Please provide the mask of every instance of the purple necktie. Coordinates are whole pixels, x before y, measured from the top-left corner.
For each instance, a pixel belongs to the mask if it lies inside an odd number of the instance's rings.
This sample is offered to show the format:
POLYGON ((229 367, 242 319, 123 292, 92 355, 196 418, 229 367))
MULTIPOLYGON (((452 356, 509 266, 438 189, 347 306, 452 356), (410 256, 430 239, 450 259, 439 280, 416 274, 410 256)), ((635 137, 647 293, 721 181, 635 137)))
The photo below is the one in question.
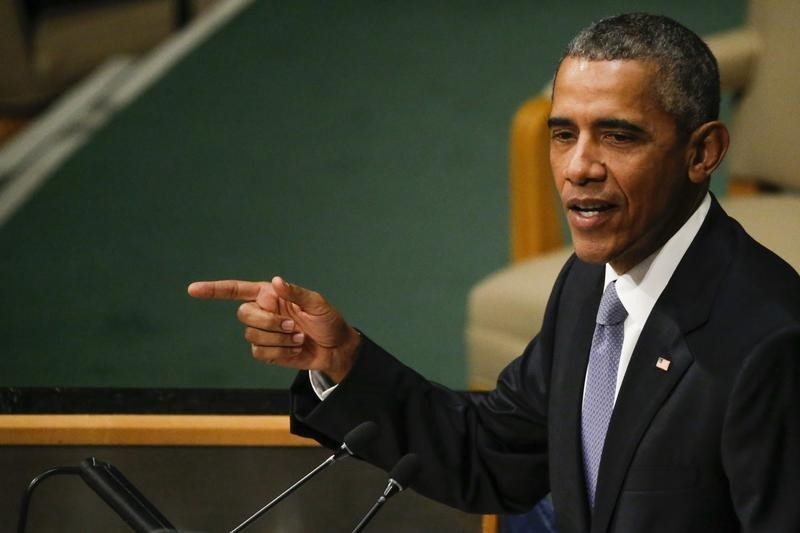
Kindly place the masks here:
POLYGON ((611 282, 604 291, 597 314, 595 329, 590 352, 582 409, 581 422, 582 455, 587 492, 590 505, 594 506, 597 478, 607 430, 613 409, 618 366, 624 335, 623 325, 627 312, 617 296, 615 282, 611 282))

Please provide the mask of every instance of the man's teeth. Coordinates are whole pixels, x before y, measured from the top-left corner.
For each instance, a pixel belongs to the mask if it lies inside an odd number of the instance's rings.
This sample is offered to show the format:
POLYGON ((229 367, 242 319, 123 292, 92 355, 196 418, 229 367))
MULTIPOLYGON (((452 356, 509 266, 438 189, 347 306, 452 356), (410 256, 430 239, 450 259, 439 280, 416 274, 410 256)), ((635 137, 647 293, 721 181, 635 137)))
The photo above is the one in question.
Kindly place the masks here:
POLYGON ((592 217, 596 216, 601 212, 606 210, 611 207, 607 205, 598 205, 596 206, 575 206, 574 209, 579 212, 583 216, 588 217, 592 217))

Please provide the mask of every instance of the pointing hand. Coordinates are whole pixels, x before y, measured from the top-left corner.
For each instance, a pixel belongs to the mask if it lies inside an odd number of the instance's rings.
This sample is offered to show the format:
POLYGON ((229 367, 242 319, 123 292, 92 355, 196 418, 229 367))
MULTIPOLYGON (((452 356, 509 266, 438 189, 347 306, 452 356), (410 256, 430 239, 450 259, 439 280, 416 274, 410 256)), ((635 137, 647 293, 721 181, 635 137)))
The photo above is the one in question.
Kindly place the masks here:
POLYGON ((291 368, 317 370, 323 372, 335 382, 340 382, 349 371, 352 366, 360 340, 358 332, 347 324, 339 312, 330 305, 320 293, 296 285, 290 284, 279 277, 275 277, 269 282, 259 282, 232 280, 204 281, 190 283, 188 293, 195 298, 206 299, 238 300, 246 302, 238 308, 237 317, 245 326, 244 338, 250 343, 253 356, 262 361, 291 368))

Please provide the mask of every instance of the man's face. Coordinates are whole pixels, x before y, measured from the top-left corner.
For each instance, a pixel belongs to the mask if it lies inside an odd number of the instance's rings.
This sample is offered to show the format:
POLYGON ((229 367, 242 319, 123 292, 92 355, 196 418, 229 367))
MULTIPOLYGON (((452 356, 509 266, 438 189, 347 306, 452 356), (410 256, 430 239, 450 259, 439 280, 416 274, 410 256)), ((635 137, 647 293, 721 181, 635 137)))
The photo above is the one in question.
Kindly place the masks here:
POLYGON ((688 178, 689 155, 686 141, 680 138, 675 119, 663 109, 654 89, 657 71, 655 64, 645 61, 593 61, 569 57, 561 63, 555 82, 550 123, 550 162, 568 221, 576 253, 584 261, 595 263, 609 262, 618 273, 624 273, 659 248, 683 223, 701 197, 702 190, 688 178))

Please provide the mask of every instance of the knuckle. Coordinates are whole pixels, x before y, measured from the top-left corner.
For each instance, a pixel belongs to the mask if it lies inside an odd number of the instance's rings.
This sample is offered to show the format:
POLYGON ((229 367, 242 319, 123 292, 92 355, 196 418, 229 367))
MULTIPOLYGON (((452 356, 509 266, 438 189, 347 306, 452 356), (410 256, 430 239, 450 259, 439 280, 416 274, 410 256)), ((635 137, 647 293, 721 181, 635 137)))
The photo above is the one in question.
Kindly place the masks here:
POLYGON ((311 291, 311 296, 315 301, 324 302, 325 300, 324 296, 319 292, 317 291, 311 291))
POLYGON ((251 350, 253 358, 257 360, 262 362, 271 363, 275 356, 274 348, 266 347, 253 344, 251 350))
POLYGON ((272 347, 263 346, 256 344, 251 344, 251 352, 253 357, 258 360, 262 361, 269 362, 276 357, 276 348, 272 347))

